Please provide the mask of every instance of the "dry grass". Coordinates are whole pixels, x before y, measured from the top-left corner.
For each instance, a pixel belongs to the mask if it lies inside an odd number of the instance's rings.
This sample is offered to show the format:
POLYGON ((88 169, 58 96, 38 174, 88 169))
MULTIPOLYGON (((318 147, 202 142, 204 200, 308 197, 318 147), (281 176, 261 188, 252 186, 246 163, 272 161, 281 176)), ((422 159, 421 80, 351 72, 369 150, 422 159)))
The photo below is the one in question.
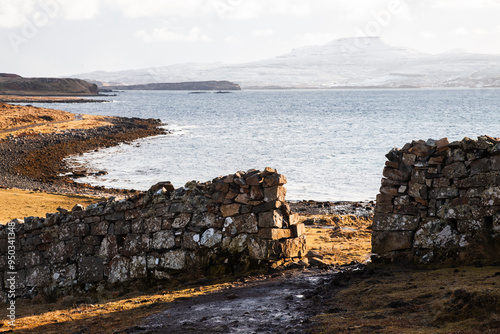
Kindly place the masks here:
POLYGON ((500 333, 500 286, 498 286, 500 274, 498 267, 486 267, 482 268, 468 267, 434 269, 436 270, 410 269, 402 270, 398 268, 375 267, 370 270, 371 274, 355 277, 345 282, 337 281, 331 286, 331 294, 325 304, 326 313, 315 317, 317 326, 311 333, 480 333, 500 333))
POLYGON ((17 136, 30 135, 41 133, 50 133, 73 129, 87 129, 102 126, 112 125, 109 117, 88 115, 81 115, 81 119, 75 120, 75 115, 71 113, 59 110, 27 106, 12 105, 0 102, 0 131, 22 127, 27 127, 22 129, 4 132, 0 132, 0 139, 5 138, 11 135, 17 136))
POLYGON ((310 216, 302 216, 300 220, 306 224, 306 232, 308 249, 323 256, 323 261, 328 263, 341 265, 350 263, 354 261, 363 263, 367 261, 371 252, 371 230, 369 229, 372 223, 371 219, 365 219, 352 216, 328 215, 314 215, 310 216))
POLYGON ((0 189, 0 224, 4 224, 15 218, 22 218, 30 216, 34 216, 45 217, 46 213, 56 212, 57 207, 61 207, 71 210, 75 204, 80 204, 84 206, 104 200, 99 198, 77 195, 64 195, 14 189, 0 189))

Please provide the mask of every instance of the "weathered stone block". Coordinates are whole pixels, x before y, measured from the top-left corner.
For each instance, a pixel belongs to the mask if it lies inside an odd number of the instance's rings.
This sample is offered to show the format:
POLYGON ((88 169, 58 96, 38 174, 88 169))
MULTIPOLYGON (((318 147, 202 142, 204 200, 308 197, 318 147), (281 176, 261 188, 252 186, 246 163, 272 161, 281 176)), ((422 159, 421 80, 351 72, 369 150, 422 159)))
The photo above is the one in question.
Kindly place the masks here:
POLYGON ((283 185, 287 183, 287 180, 285 176, 280 174, 274 173, 275 174, 267 175, 264 179, 264 187, 272 187, 280 185, 283 185))
POLYGON ((392 201, 395 197, 391 195, 381 193, 376 195, 376 201, 377 205, 392 205, 392 201))
POLYGON ((267 202, 278 201, 283 202, 285 201, 286 193, 286 188, 285 188, 281 186, 272 186, 274 187, 266 188, 264 190, 264 201, 267 202))
POLYGON ((177 270, 181 270, 185 268, 186 264, 186 251, 182 250, 173 250, 167 252, 162 255, 160 262, 160 266, 161 268, 177 270))
POLYGON ((216 218, 216 215, 212 213, 200 213, 198 212, 193 214, 192 218, 189 224, 189 227, 193 227, 196 229, 202 229, 215 227, 214 226, 216 218))
POLYGON ((393 187, 381 187, 380 189, 380 193, 391 196, 397 196, 399 194, 398 189, 399 188, 393 187))
POLYGON ((412 231, 374 231, 372 237, 372 252, 381 255, 394 251, 409 249, 412 247, 412 231))
POLYGON ((500 205, 500 187, 488 187, 481 195, 481 202, 482 206, 496 206, 500 205))
POLYGON ((432 199, 451 199, 459 196, 459 189, 454 186, 451 187, 435 188, 434 188, 430 190, 429 198, 432 199))
POLYGON ((427 186, 423 184, 412 182, 410 180, 409 184, 408 195, 413 196, 411 197, 426 199, 428 198, 427 186))
POLYGON ((151 244, 150 246, 151 241, 148 235, 134 234, 130 233, 125 238, 123 250, 123 254, 129 256, 149 251, 151 244))
POLYGON ((414 239, 413 246, 417 248, 426 248, 430 249, 435 248, 450 248, 457 247, 460 239, 458 232, 451 226, 444 221, 439 219, 430 219, 425 221, 421 228, 415 233, 414 239))
POLYGON ((258 214, 265 211, 268 211, 280 208, 282 204, 282 202, 278 201, 273 201, 271 202, 256 206, 252 209, 252 211, 254 214, 258 214))
POLYGON ((220 208, 221 213, 223 217, 227 217, 234 216, 238 214, 241 206, 241 204, 225 204, 227 205, 222 205, 220 208))
POLYGON ((484 187, 488 186, 495 182, 495 178, 494 174, 488 173, 484 173, 458 180, 455 183, 458 188, 463 189, 467 188, 484 187))
POLYGON ((259 227, 268 228, 282 228, 283 224, 283 216, 280 210, 271 210, 273 211, 263 212, 259 214, 258 225, 259 227))
POLYGON ((410 231, 415 230, 418 226, 420 219, 418 216, 414 216, 398 214, 388 214, 376 213, 373 220, 373 231, 410 231))
POLYGON ((250 200, 250 199, 248 195, 249 194, 243 193, 242 194, 238 194, 235 198, 235 202, 243 204, 248 204, 250 200))
POLYGON ((463 162, 456 162, 451 164, 444 167, 442 171, 443 176, 449 179, 455 178, 459 178, 463 177, 467 175, 467 170, 463 162))
POLYGON ((445 188, 450 186, 450 180, 446 178, 435 178, 437 179, 432 179, 432 187, 437 188, 445 188))
POLYGON ((67 254, 64 241, 58 241, 60 242, 55 242, 51 244, 49 248, 47 253, 49 257, 53 263, 59 263, 64 262, 65 259, 67 254))
POLYGON ((130 260, 130 277, 134 279, 139 278, 143 278, 147 277, 147 263, 146 256, 132 256, 130 260))
POLYGON ((290 229, 267 228, 266 228, 260 228, 258 232, 258 236, 264 239, 273 240, 277 240, 287 238, 291 238, 292 234, 290 229))
POLYGON ((397 169, 393 169, 388 167, 385 167, 383 171, 383 176, 389 179, 395 180, 406 181, 410 178, 410 171, 397 169))
POLYGON ((151 217, 144 220, 144 232, 147 233, 152 233, 157 232, 161 230, 162 222, 161 218, 159 217, 151 217))
POLYGON ((394 208, 392 204, 387 205, 381 204, 377 204, 375 208, 375 212, 382 213, 392 213, 394 208))
MULTIPOLYGON (((248 235, 246 234, 240 234, 233 238, 229 238, 231 237, 225 238, 228 242, 227 249, 230 253, 243 253, 248 247, 248 235)), ((224 245, 224 240, 223 243, 224 245)))
POLYGON ((61 226, 60 230, 59 239, 65 241, 70 239, 75 236, 74 235, 75 225, 72 225, 66 224, 62 226, 61 226))
POLYGON ((407 165, 412 166, 415 164, 416 159, 416 155, 414 154, 408 153, 404 153, 403 156, 402 160, 403 164, 407 165))
POLYGON ((457 228, 458 232, 468 234, 466 235, 471 235, 480 230, 484 228, 484 220, 482 219, 474 219, 470 220, 458 220, 457 224, 457 228))
POLYGON ((111 283, 124 282, 128 280, 130 276, 130 259, 119 255, 117 255, 110 261, 109 265, 109 269, 108 282, 111 283))
POLYGON ((246 178, 246 184, 250 186, 258 186, 263 182, 263 178, 261 174, 260 173, 256 173, 246 178))
POLYGON ((299 214, 295 213, 290 213, 288 216, 288 222, 289 226, 291 226, 295 225, 299 223, 299 214))
POLYGON ((292 237, 295 238, 305 235, 306 231, 305 224, 301 223, 299 224, 291 225, 290 228, 292 233, 292 237))
POLYGON ((500 169, 500 155, 495 155, 490 158, 491 160, 491 170, 495 171, 499 171, 500 169))
POLYGON ((131 229, 131 223, 126 221, 116 221, 114 227, 114 234, 119 235, 123 235, 129 233, 131 229))
POLYGON ((78 264, 78 279, 80 283, 92 283, 102 281, 103 277, 104 268, 103 263, 103 259, 98 257, 83 257, 78 264))
POLYGON ((193 250, 199 248, 200 236, 201 235, 195 232, 184 232, 183 236, 182 237, 182 248, 193 250))
POLYGON ((479 159, 471 162, 470 167, 470 174, 471 176, 476 175, 490 171, 490 160, 487 158, 482 158, 484 159, 479 159))
POLYGON ((174 232, 171 230, 165 230, 154 233, 152 237, 152 248, 158 250, 170 249, 174 247, 175 247, 175 239, 174 232))
POLYGON ((301 236, 296 238, 292 238, 284 240, 283 239, 284 243, 282 247, 283 251, 283 257, 288 258, 301 258, 305 256, 306 254, 306 237, 307 236, 303 235, 301 236))
POLYGON ((200 241, 200 245, 205 247, 210 248, 214 247, 220 244, 222 240, 222 232, 211 228, 205 231, 201 236, 200 241))
POLYGON ((104 236, 108 234, 109 222, 105 221, 101 221, 103 222, 95 223, 94 223, 90 225, 91 229, 91 235, 98 236, 104 236))
MULTIPOLYGON (((419 208, 415 205, 404 205, 400 206, 394 206, 392 211, 385 212, 388 213, 392 213, 406 215, 415 216, 419 216, 420 212, 419 208)), ((415 199, 417 200, 421 200, 423 199, 417 198, 415 199)), ((377 211, 375 212, 380 212, 378 211, 377 211)))
POLYGON ((35 251, 31 252, 26 252, 24 257, 25 265, 26 268, 29 268, 41 265, 42 263, 42 257, 41 257, 39 252, 35 251))
POLYGON ((442 207, 438 209, 437 215, 439 218, 446 219, 459 219, 464 220, 473 219, 472 208, 470 205, 459 205, 454 207, 446 206, 442 206, 442 207))
POLYGON ((248 242, 249 256, 254 259, 261 260, 267 260, 265 261, 275 260, 278 258, 279 250, 275 246, 275 241, 262 239, 258 237, 250 237, 248 242))
POLYGON ((250 234, 259 232, 258 231, 258 223, 256 215, 252 213, 248 213, 250 214, 243 214, 232 218, 234 227, 236 228, 236 232, 237 234, 241 233, 245 233, 250 234))
POLYGON ((99 251, 99 256, 100 256, 106 259, 111 259, 116 255, 118 254, 118 248, 117 239, 115 235, 111 235, 107 236, 102 240, 101 245, 99 251))

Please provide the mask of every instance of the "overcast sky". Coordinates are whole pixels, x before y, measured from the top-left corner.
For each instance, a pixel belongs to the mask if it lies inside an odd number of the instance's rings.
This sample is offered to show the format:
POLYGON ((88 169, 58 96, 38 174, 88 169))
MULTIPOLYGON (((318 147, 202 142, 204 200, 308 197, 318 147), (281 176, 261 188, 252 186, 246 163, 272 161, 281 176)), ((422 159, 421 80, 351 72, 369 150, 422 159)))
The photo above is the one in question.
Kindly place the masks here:
POLYGON ((0 72, 16 73, 25 76, 61 76, 100 70, 110 71, 160 66, 189 62, 216 62, 237 63, 271 58, 301 46, 324 44, 337 38, 365 36, 380 36, 389 44, 407 47, 430 53, 438 53, 455 49, 462 49, 476 53, 500 53, 500 0, 163 0, 0 0, 0 72))

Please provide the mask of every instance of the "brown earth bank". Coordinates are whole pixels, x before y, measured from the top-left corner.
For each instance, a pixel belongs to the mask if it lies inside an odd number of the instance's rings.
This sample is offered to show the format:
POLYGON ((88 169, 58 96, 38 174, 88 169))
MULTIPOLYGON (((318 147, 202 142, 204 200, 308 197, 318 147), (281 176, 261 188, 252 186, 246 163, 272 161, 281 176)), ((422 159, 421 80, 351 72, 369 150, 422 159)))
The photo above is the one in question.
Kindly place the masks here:
MULTIPOLYGON (((9 103, 88 103, 111 102, 107 100, 101 100, 85 98, 73 97, 69 96, 69 97, 52 96, 48 97, 44 96, 27 96, 5 95, 0 95, 0 102, 9 103)), ((101 95, 104 96, 111 96, 109 95, 101 95)))

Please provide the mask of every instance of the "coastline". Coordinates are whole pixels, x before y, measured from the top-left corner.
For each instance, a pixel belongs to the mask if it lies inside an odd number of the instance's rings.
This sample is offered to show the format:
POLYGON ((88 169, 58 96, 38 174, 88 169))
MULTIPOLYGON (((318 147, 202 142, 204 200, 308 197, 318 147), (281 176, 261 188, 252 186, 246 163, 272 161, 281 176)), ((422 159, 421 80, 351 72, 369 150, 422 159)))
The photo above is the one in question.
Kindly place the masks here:
MULTIPOLYGON (((16 135, 8 134, 6 138, 0 140, 0 154, 3 158, 0 162, 0 188, 12 188, 69 194, 77 194, 99 196, 108 196, 132 194, 134 190, 111 189, 102 187, 93 187, 87 184, 77 183, 66 174, 74 172, 63 160, 68 156, 115 145, 143 138, 168 133, 162 127, 161 120, 118 117, 107 117, 101 121, 82 129, 77 128, 70 128, 63 131, 55 127, 53 132, 46 133, 36 132, 29 128, 17 131, 16 135)), ((37 126, 35 123, 30 126, 37 126)))

